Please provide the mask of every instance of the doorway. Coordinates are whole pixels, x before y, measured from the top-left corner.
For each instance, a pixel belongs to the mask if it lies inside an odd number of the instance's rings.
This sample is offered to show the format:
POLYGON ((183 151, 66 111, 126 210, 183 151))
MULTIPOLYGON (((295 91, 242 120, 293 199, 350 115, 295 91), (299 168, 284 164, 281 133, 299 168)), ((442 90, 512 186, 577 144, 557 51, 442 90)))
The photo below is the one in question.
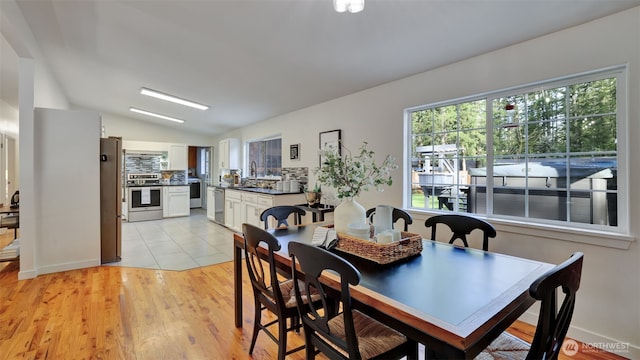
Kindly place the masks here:
POLYGON ((212 178, 213 174, 212 172, 213 146, 189 146, 189 176, 195 178, 199 179, 202 187, 200 192, 202 208, 206 209, 207 206, 206 201, 206 190, 207 186, 212 185, 212 178))

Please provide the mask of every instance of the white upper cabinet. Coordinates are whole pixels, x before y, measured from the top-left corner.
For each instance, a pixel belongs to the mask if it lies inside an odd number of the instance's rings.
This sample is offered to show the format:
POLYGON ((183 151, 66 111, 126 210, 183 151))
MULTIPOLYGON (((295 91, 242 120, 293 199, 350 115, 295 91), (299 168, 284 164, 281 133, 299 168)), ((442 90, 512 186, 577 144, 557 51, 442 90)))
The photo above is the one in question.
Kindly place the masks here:
POLYGON ((227 138, 229 139, 224 139, 219 142, 218 157, 218 169, 240 169, 240 140, 233 138, 227 138))
POLYGON ((142 152, 146 151, 161 152, 167 152, 169 149, 169 143, 155 142, 145 141, 141 141, 123 140, 123 149, 129 152, 142 152))
POLYGON ((168 155, 169 164, 168 165, 170 170, 187 170, 188 166, 188 148, 186 144, 169 144, 169 157, 168 155))

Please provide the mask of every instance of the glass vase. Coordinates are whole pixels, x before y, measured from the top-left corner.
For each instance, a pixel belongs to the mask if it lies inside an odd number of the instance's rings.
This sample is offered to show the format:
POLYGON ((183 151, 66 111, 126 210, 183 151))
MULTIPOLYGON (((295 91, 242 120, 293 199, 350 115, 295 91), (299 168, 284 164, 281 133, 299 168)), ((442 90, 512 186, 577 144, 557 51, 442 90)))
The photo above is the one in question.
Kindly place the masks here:
POLYGON ((334 209, 334 227, 337 233, 348 234, 348 225, 351 223, 366 223, 366 211, 364 207, 352 198, 346 198, 334 209))

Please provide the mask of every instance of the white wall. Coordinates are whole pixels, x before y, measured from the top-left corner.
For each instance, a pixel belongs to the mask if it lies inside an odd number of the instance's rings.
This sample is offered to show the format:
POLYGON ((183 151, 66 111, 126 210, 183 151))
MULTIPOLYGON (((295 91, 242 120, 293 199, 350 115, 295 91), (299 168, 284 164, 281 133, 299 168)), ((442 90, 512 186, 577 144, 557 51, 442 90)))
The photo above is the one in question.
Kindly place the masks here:
POLYGON ((159 125, 152 123, 121 117, 117 115, 102 113, 102 118, 106 136, 117 136, 129 141, 146 141, 176 143, 181 143, 193 146, 214 146, 213 137, 196 133, 184 131, 178 131, 174 128, 159 125))
POLYGON ((38 175, 35 182, 35 204, 39 222, 36 239, 37 274, 43 274, 100 265, 100 170, 99 165, 100 143, 100 116, 95 112, 58 110, 36 108, 34 119, 34 145, 35 171, 38 175))
POLYGON ((0 132, 4 133, 14 138, 17 137, 18 131, 18 109, 14 108, 1 99, 0 100, 0 132))
MULTIPOLYGON (((69 260, 63 260, 57 252, 50 257, 39 248, 47 234, 42 229, 51 227, 50 219, 57 218, 60 209, 38 208, 40 200, 37 195, 42 184, 37 182, 41 178, 40 169, 36 168, 39 154, 38 142, 34 140, 34 107, 61 109, 68 109, 70 105, 56 79, 48 67, 33 36, 14 0, 2 0, 0 4, 0 32, 3 38, 2 44, 8 44, 12 49, 3 46, 2 51, 14 51, 19 60, 19 109, 10 111, 4 108, 0 115, 4 120, 18 121, 15 117, 19 117, 19 163, 16 170, 20 172, 17 178, 21 192, 21 227, 20 231, 21 253, 19 279, 33 278, 40 272, 56 271, 69 267, 63 263, 79 264, 95 255, 92 247, 80 246, 77 250, 88 251, 82 255, 72 248, 69 260)), ((198 135, 167 131, 161 127, 150 126, 131 119, 115 119, 109 126, 112 116, 106 115, 107 128, 115 131, 106 135, 121 136, 135 140, 183 142, 190 145, 211 145, 210 138, 198 135), (136 138, 142 135, 146 138, 136 138)), ((86 219, 81 217, 73 220, 81 223, 86 219)), ((64 231, 73 231, 73 226, 68 226, 64 231)), ((64 167, 54 158, 56 166, 64 167)), ((87 214, 89 223, 93 221, 87 214)))
POLYGON ((48 68, 41 54, 37 44, 28 26, 15 2, 10 0, 0 1, 0 31, 18 57, 19 75, 19 106, 18 111, 20 135, 19 145, 20 197, 20 215, 21 219, 20 238, 21 243, 19 279, 34 278, 38 273, 38 261, 36 244, 39 240, 38 235, 40 231, 42 218, 48 214, 43 214, 37 207, 37 196, 36 179, 39 175, 36 170, 34 131, 34 110, 35 106, 64 109, 68 108, 69 104, 62 90, 48 68))
MULTIPOLYGON (((512 86, 623 64, 628 64, 629 123, 628 128, 630 142, 628 148, 621 148, 620 152, 640 154, 640 127, 638 116, 640 110, 640 7, 562 31, 364 91, 264 121, 259 124, 225 134, 216 139, 231 137, 240 138, 244 142, 251 139, 281 133, 285 155, 290 144, 301 143, 301 161, 290 162, 285 156, 282 166, 317 166, 318 132, 342 128, 345 145, 354 151, 366 139, 377 155, 392 154, 401 162, 403 154, 403 109, 410 107, 463 97, 512 86)), ((620 355, 640 359, 640 253, 637 241, 630 244, 628 249, 623 250, 556 239, 553 232, 530 231, 526 234, 521 228, 501 223, 498 238, 489 245, 493 251, 555 263, 563 261, 574 251, 585 252, 583 275, 570 335, 587 342, 631 343, 630 352, 620 355)), ((382 193, 370 191, 358 199, 367 208, 381 203, 402 206, 403 192, 403 173, 399 170, 394 175, 394 185, 382 193)), ((640 192, 631 191, 630 198, 631 235, 636 239, 640 231, 640 192)), ((629 170, 631 184, 640 184, 640 157, 631 155, 629 170)), ((429 236, 423 225, 426 214, 415 214, 414 225, 411 230, 429 236)), ((533 307, 524 318, 535 324, 537 310, 533 307)))

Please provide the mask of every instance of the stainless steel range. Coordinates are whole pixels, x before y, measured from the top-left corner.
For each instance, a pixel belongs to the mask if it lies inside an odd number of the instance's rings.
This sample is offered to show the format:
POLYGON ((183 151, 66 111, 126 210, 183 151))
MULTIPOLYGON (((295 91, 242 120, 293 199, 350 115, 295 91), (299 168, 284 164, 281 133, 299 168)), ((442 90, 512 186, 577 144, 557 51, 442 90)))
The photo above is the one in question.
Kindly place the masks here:
POLYGON ((139 173, 135 174, 127 174, 128 200, 128 222, 163 219, 163 205, 162 196, 163 190, 160 184, 162 175, 154 173, 139 173))
POLYGON ((131 174, 127 174, 127 182, 126 182, 128 186, 143 185, 160 185, 161 174, 157 173, 133 173, 131 174))

